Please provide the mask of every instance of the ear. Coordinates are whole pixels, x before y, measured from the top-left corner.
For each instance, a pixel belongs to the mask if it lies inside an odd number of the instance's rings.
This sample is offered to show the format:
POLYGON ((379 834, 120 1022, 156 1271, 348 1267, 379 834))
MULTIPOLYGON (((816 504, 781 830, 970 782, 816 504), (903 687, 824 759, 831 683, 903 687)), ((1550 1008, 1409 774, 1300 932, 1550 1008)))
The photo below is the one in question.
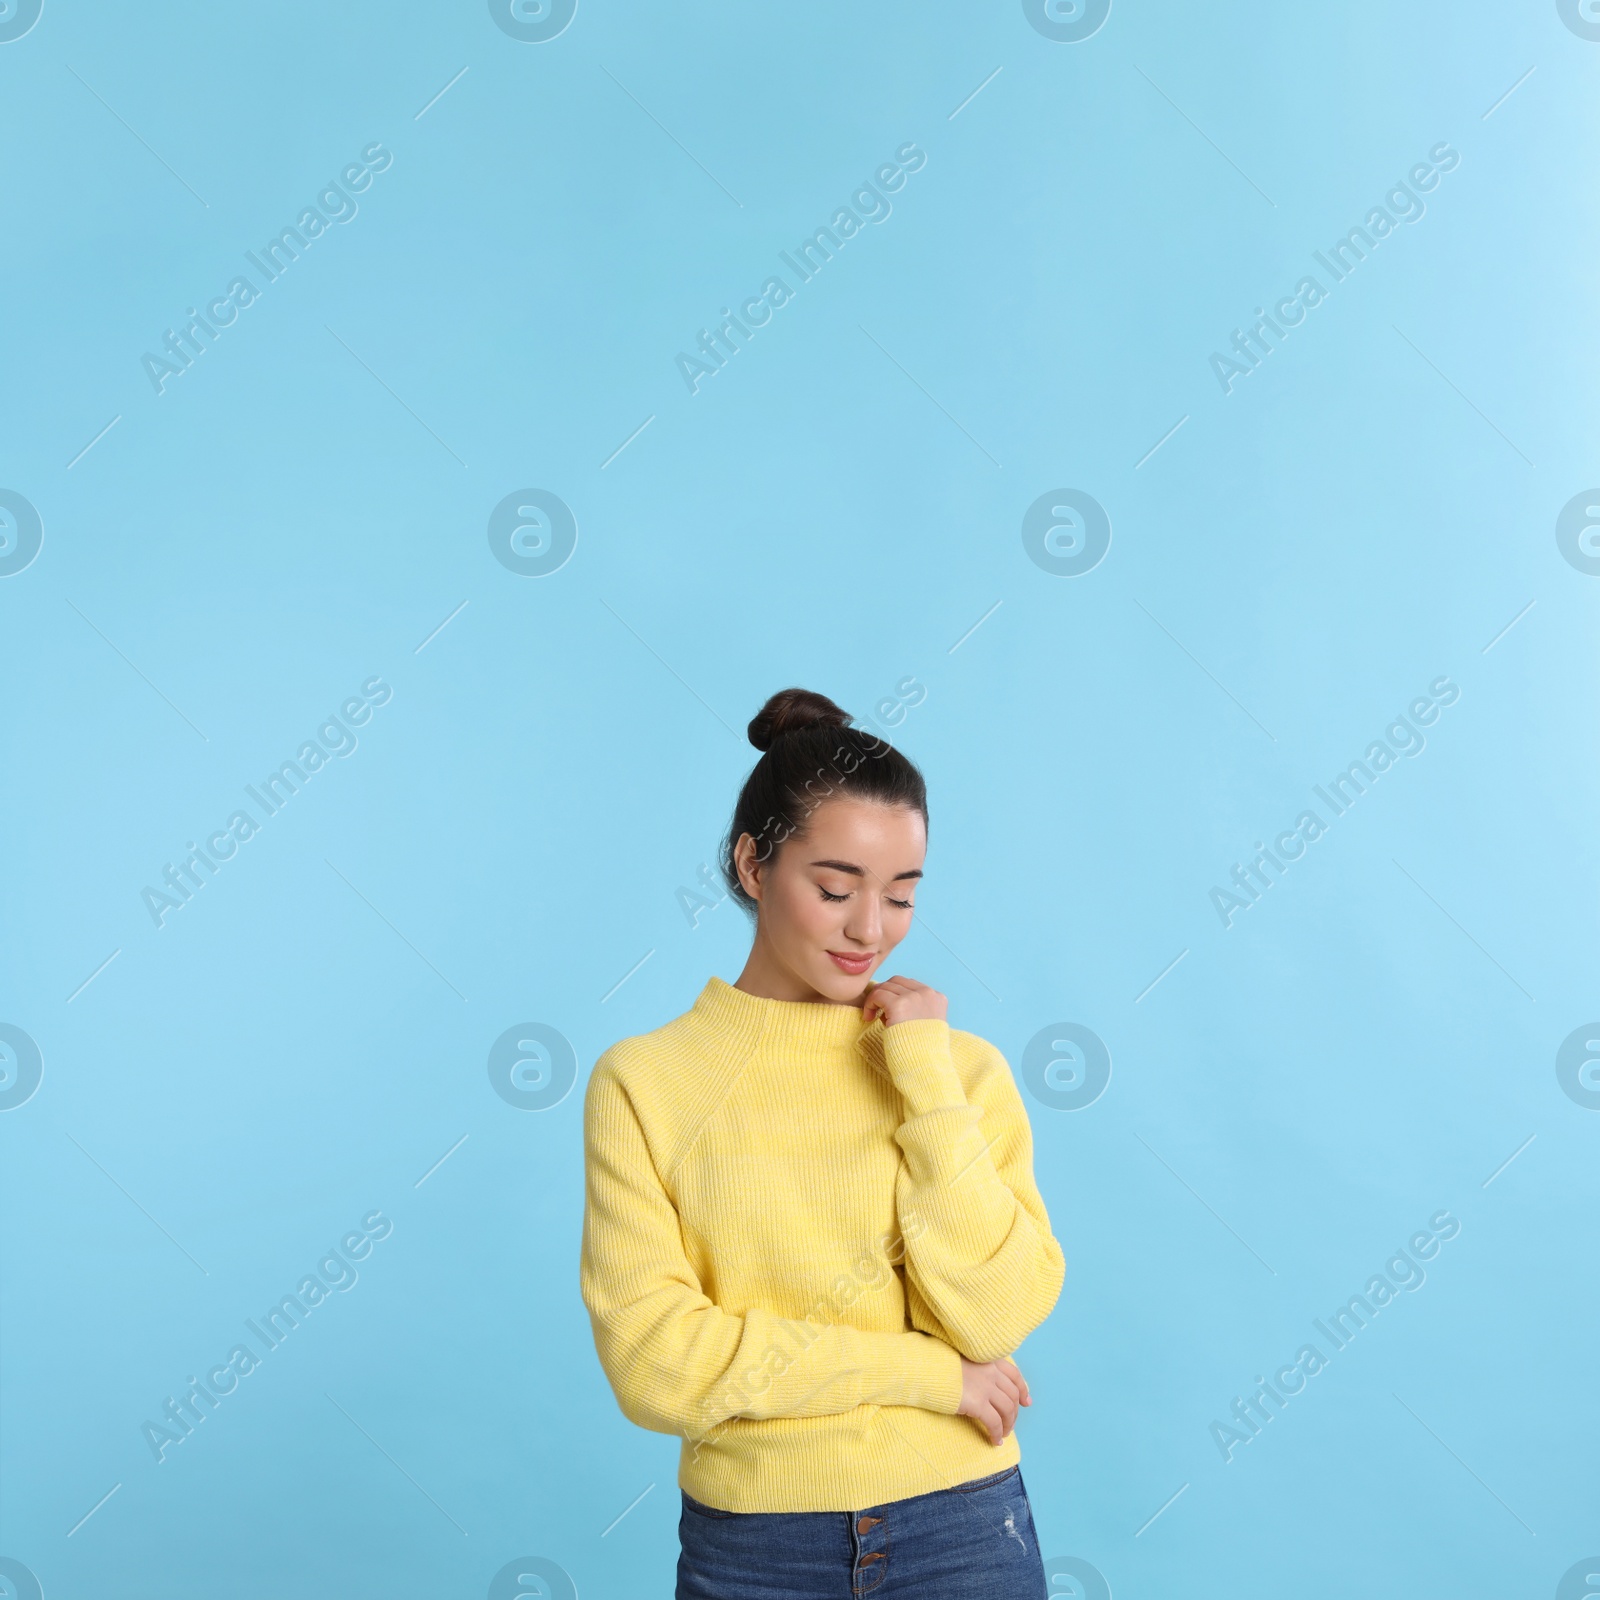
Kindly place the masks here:
POLYGON ((734 848, 733 859, 741 886, 752 900, 759 902, 761 898, 761 870, 763 863, 757 860, 756 840, 747 832, 742 833, 734 848))

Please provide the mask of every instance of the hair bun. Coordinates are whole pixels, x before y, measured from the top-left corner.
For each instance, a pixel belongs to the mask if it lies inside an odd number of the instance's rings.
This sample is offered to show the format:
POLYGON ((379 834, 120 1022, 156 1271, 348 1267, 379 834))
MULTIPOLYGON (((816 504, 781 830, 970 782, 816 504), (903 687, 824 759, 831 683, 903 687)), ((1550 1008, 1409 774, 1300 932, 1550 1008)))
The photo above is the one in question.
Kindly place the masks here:
POLYGON ((773 694, 748 725, 747 734, 750 744, 765 753, 778 737, 815 728, 835 728, 849 726, 849 715, 825 696, 799 688, 789 688, 773 694))

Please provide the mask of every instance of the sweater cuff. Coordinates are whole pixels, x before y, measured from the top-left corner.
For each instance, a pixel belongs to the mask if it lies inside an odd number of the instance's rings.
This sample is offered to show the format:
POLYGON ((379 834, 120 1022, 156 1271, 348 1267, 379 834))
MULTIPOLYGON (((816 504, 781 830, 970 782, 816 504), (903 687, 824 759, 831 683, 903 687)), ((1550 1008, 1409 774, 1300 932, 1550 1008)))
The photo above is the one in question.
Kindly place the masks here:
POLYGON ((951 1054, 949 1025, 944 1019, 922 1018, 887 1025, 883 1032, 884 1064, 904 1101, 908 1119, 941 1108, 966 1106, 968 1102, 951 1054))
POLYGON ((862 1403, 906 1406, 950 1415, 958 1414, 963 1390, 961 1355, 951 1346, 924 1332, 910 1331, 899 1333, 861 1333, 862 1403))

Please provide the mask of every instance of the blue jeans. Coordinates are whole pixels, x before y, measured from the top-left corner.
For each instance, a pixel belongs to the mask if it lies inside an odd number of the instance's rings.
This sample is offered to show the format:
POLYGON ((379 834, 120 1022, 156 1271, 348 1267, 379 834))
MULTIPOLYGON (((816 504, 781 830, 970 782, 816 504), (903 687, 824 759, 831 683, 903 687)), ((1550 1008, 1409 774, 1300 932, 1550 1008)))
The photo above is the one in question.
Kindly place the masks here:
POLYGON ((710 1508, 683 1492, 676 1600, 849 1600, 870 1594, 888 1600, 1046 1600, 1046 1584, 1029 1502, 1018 1465, 1004 1471, 947 1489, 849 1512, 736 1513, 710 1508))

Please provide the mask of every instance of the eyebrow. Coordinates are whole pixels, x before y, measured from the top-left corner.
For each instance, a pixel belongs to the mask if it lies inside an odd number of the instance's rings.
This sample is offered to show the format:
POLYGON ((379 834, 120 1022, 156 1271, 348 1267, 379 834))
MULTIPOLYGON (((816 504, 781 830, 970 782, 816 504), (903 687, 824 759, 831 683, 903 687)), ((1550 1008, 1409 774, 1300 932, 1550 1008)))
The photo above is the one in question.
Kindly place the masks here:
MULTIPOLYGON (((864 878, 867 873, 858 865, 838 860, 818 860, 809 863, 810 866, 825 868, 864 878)), ((895 875, 891 882, 896 882, 907 879, 919 879, 925 875, 921 869, 911 869, 895 875)))

